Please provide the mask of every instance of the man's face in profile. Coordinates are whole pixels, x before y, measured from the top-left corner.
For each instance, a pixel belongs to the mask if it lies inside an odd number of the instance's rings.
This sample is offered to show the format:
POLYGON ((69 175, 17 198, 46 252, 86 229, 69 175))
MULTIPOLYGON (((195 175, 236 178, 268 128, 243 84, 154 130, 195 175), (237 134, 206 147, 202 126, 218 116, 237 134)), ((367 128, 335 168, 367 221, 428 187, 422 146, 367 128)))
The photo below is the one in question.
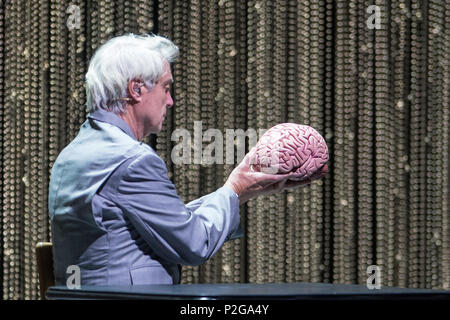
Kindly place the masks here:
POLYGON ((156 134, 160 132, 162 128, 162 125, 166 115, 166 111, 167 107, 171 107, 173 104, 173 100, 170 91, 173 80, 171 70, 169 63, 165 62, 164 73, 160 80, 156 83, 150 91, 144 86, 141 87, 141 95, 142 99, 140 104, 134 106, 134 107, 139 119, 143 120, 144 128, 144 132, 145 136, 152 133, 156 134))

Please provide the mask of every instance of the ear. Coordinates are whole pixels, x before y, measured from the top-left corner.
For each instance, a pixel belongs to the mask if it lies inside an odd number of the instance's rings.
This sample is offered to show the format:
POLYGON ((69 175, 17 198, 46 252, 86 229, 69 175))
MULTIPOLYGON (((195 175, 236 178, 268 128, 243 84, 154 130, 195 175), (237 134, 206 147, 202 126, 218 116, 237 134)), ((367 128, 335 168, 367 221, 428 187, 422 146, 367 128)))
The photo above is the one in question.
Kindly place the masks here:
POLYGON ((136 79, 133 79, 128 82, 127 91, 128 97, 132 98, 131 99, 131 104, 135 104, 136 103, 141 102, 141 92, 139 84, 141 82, 136 79))

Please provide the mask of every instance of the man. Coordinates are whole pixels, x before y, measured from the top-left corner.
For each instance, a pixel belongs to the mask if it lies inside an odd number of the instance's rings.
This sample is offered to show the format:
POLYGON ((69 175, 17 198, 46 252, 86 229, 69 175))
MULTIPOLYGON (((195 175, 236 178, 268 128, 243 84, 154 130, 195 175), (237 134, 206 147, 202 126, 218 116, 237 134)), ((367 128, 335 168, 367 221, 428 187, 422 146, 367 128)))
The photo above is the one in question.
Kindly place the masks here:
POLYGON ((199 265, 215 254, 226 241, 239 235, 239 205, 258 195, 278 192, 287 187, 295 187, 312 181, 294 182, 286 180, 292 175, 271 175, 250 170, 248 156, 234 169, 224 186, 212 193, 184 205, 168 177, 166 165, 151 147, 141 142, 148 134, 160 132, 167 109, 173 105, 170 89, 173 81, 170 65, 178 55, 178 49, 170 40, 157 36, 143 36, 127 35, 112 39, 99 48, 92 58, 86 76, 87 106, 90 113, 75 139, 61 152, 53 166, 49 191, 49 209, 51 220, 54 261, 56 284, 65 285, 68 277, 67 268, 72 265, 79 266, 81 285, 172 284, 180 282, 180 265, 199 265))

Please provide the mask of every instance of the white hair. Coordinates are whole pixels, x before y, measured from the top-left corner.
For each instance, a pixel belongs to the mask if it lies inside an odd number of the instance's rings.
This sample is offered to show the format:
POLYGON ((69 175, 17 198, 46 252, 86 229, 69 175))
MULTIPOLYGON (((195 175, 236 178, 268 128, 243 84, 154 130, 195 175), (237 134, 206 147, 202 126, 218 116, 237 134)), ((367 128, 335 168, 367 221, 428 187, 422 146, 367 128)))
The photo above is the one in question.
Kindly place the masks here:
POLYGON ((144 35, 140 36, 132 34, 128 34, 110 39, 97 50, 91 59, 88 70, 85 77, 86 83, 87 108, 90 113, 100 108, 116 113, 120 113, 125 112, 126 102, 122 99, 127 96, 127 89, 129 81, 133 79, 139 79, 143 81, 148 89, 150 90, 159 79, 163 76, 165 61, 172 63, 177 57, 179 52, 178 47, 166 38, 155 35, 144 35))

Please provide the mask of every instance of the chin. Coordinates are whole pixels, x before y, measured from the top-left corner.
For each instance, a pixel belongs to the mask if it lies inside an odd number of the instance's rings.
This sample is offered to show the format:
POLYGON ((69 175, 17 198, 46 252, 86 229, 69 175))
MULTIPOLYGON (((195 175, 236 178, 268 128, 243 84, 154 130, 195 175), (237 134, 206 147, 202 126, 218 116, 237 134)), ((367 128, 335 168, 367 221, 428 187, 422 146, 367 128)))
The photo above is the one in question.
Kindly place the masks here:
POLYGON ((155 129, 150 132, 150 134, 157 134, 161 132, 162 130, 162 126, 160 127, 155 129))

